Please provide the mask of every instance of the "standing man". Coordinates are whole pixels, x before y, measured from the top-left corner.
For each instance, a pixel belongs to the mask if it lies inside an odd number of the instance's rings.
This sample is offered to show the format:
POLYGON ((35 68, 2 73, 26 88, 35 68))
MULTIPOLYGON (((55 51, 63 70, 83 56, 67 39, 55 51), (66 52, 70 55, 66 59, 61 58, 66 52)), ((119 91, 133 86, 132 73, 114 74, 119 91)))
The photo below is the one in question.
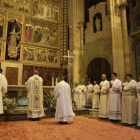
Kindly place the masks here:
POLYGON ((100 104, 99 99, 100 88, 99 85, 98 86, 97 81, 92 82, 94 83, 92 91, 93 92, 92 101, 92 108, 99 108, 99 102, 100 104))
POLYGON ((133 76, 131 74, 127 74, 126 76, 127 84, 123 86, 122 99, 122 123, 132 124, 136 124, 137 122, 137 106, 136 95, 137 97, 136 88, 137 83, 134 79, 133 81, 133 76))
POLYGON ((85 104, 85 95, 87 91, 87 89, 85 85, 84 86, 82 81, 81 81, 79 86, 76 88, 76 92, 79 94, 80 98, 80 108, 84 108, 85 104))
POLYGON ((137 83, 136 90, 138 97, 138 120, 137 125, 140 126, 140 75, 139 78, 139 82, 137 83))
POLYGON ((102 81, 99 86, 100 86, 101 92, 100 100, 99 113, 99 117, 104 118, 108 118, 109 116, 108 111, 107 113, 108 107, 108 100, 109 86, 109 81, 106 80, 106 76, 104 73, 101 77, 102 81))
POLYGON ((28 105, 28 113, 27 118, 34 118, 31 120, 39 120, 39 118, 45 116, 44 114, 43 105, 43 89, 42 87, 43 79, 37 75, 39 74, 37 70, 34 70, 33 75, 33 76, 29 78, 27 82, 25 84, 27 89, 28 105))
POLYGON ((7 93, 7 84, 8 86, 7 80, 4 75, 2 75, 3 70, 1 68, 0 70, 0 114, 1 114, 5 113, 3 111, 3 104, 2 97, 3 93, 7 93))
POLYGON ((76 82, 75 86, 72 91, 73 93, 73 102, 74 100, 77 106, 78 109, 79 103, 79 95, 76 91, 76 89, 78 85, 76 82))
POLYGON ((109 119, 112 120, 121 120, 121 98, 120 89, 122 84, 120 80, 117 79, 117 75, 116 73, 112 73, 111 76, 112 82, 111 80, 109 84, 110 84, 109 99, 109 119))
POLYGON ((72 109, 71 91, 69 84, 65 82, 63 77, 59 78, 58 81, 60 83, 57 83, 54 89, 54 98, 57 99, 56 111, 55 116, 55 121, 59 121, 59 123, 64 124, 68 122, 66 121, 73 121, 73 119, 75 116, 75 115, 72 109))
POLYGON ((86 98, 87 96, 86 101, 86 107, 92 107, 92 92, 93 86, 89 80, 88 82, 87 89, 87 93, 86 98))

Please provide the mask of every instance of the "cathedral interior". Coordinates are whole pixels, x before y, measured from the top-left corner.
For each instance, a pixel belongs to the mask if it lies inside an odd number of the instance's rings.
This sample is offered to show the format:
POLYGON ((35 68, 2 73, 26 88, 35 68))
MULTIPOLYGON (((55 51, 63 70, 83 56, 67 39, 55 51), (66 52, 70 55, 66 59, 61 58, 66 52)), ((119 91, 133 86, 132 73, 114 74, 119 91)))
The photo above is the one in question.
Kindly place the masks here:
POLYGON ((98 84, 101 80, 101 75, 105 72, 109 81, 111 72, 116 72, 121 81, 126 74, 132 74, 135 80, 138 80, 138 76, 140 75, 140 39, 139 35, 140 31, 140 16, 139 12, 140 0, 0 0, 0 68, 3 69, 3 73, 6 77, 8 81, 8 94, 9 98, 20 98, 25 96, 26 92, 22 90, 26 81, 32 76, 34 69, 38 70, 40 75, 43 79, 43 84, 44 88, 52 88, 51 86, 56 84, 57 78, 63 76, 69 83, 72 87, 78 82, 83 81, 86 85, 88 80, 96 80, 98 84), (65 57, 63 57, 68 55, 68 49, 70 52, 69 56, 73 56, 73 59, 65 57), (15 87, 20 89, 14 91, 15 87))

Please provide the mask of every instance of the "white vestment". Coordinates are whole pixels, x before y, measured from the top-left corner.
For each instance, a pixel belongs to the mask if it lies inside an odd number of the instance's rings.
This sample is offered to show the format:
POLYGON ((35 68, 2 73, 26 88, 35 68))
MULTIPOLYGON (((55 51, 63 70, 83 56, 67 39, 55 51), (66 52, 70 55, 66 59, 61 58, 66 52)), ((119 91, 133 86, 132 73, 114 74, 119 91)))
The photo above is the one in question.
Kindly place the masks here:
POLYGON ((101 91, 100 101, 99 112, 99 117, 104 118, 108 118, 109 117, 108 106, 108 99, 109 87, 109 83, 106 79, 105 81, 103 81, 99 84, 102 86, 101 91))
POLYGON ((138 120, 137 125, 140 126, 140 82, 138 82, 136 87, 136 91, 138 96, 138 120))
POLYGON ((99 99, 99 97, 100 89, 98 84, 94 85, 93 86, 93 90, 94 90, 92 98, 92 108, 99 108, 99 102, 100 104, 99 99))
POLYGON ((76 91, 76 88, 78 87, 74 87, 72 91, 73 93, 73 102, 74 100, 77 106, 77 108, 81 108, 79 106, 79 102, 80 98, 79 100, 79 95, 76 91))
POLYGON ((121 93, 120 89, 122 84, 120 80, 116 79, 114 80, 113 80, 110 82, 114 85, 110 88, 109 95, 109 119, 114 120, 121 120, 121 96, 120 91, 121 93))
POLYGON ((136 124, 137 122, 137 104, 136 97, 137 93, 136 92, 136 88, 137 82, 134 80, 129 81, 131 82, 127 82, 127 83, 124 87, 122 94, 122 123, 132 124, 136 124))
POLYGON ((43 89, 42 87, 43 79, 37 75, 33 75, 35 76, 30 77, 26 83, 25 84, 27 89, 28 105, 28 113, 27 118, 37 118, 45 116, 44 114, 43 103, 43 89))
POLYGON ((93 85, 91 84, 89 85, 87 85, 87 91, 86 98, 87 96, 86 101, 86 107, 92 107, 92 97, 93 91, 92 93, 93 85))
POLYGON ((64 122, 69 121, 73 121, 73 117, 75 117, 75 115, 72 109, 71 91, 69 84, 64 81, 60 81, 62 82, 57 83, 54 89, 54 98, 57 98, 56 112, 55 115, 55 121, 59 121, 64 122))
POLYGON ((3 110, 3 106, 2 95, 3 93, 7 93, 7 87, 8 83, 7 85, 7 80, 4 75, 3 76, 0 72, 0 114, 4 113, 3 110))
POLYGON ((81 108, 85 106, 85 95, 87 91, 87 89, 85 85, 79 85, 76 89, 76 91, 79 95, 79 100, 80 98, 79 104, 80 109, 81 108))

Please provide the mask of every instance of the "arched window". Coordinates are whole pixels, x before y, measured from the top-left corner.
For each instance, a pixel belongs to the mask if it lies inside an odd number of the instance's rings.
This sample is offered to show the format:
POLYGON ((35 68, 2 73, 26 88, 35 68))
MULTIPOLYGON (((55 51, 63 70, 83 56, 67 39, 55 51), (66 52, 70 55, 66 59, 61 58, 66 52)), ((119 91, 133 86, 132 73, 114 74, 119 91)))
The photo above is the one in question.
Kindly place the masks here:
POLYGON ((102 31, 102 14, 100 13, 96 13, 93 18, 93 32, 96 33, 97 32, 102 31))

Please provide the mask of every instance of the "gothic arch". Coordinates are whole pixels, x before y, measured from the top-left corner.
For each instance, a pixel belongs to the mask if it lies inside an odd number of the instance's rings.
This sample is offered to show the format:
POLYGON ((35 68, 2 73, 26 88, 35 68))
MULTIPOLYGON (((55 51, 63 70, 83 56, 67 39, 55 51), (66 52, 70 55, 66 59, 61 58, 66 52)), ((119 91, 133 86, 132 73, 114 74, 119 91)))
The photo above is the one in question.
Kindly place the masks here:
POLYGON ((107 60, 101 57, 96 57, 98 58, 93 59, 89 64, 87 68, 87 74, 89 81, 90 79, 92 83, 94 79, 95 80, 96 80, 98 84, 99 84, 101 80, 101 76, 103 73, 107 75, 107 79, 110 80, 111 78, 111 66, 107 60))

